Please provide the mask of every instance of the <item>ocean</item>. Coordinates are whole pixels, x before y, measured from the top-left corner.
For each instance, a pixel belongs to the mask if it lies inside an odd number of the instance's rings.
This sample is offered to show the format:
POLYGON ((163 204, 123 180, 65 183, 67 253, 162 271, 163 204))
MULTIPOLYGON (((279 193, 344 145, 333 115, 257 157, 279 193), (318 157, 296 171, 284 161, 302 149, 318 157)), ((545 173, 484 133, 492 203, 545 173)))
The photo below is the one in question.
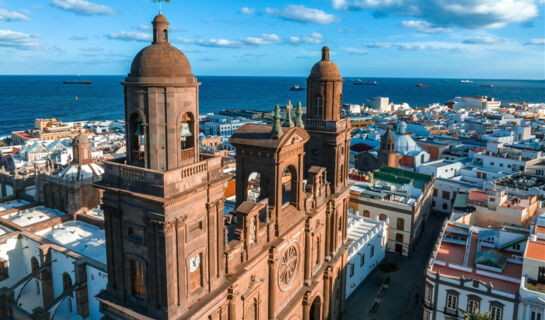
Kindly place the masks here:
MULTIPOLYGON (((120 83, 124 80, 123 76, 0 76, 0 137, 8 135, 13 131, 32 128, 35 118, 47 118, 54 117, 63 121, 124 119, 123 88, 120 83), (91 79, 93 85, 64 85, 63 80, 80 80, 91 79)), ((344 78, 343 103, 360 104, 375 96, 389 97, 391 102, 399 103, 406 102, 412 106, 446 102, 457 96, 485 95, 501 101, 520 102, 545 102, 545 80, 474 80, 474 83, 460 83, 458 79, 361 78, 363 82, 377 81, 377 86, 353 85, 351 81, 357 78, 344 78), (422 88, 415 87, 419 83, 429 86, 422 88), (480 87, 491 83, 494 87, 480 87)), ((245 109, 272 110, 276 104, 284 105, 289 99, 294 104, 300 101, 306 103, 306 91, 290 91, 291 87, 296 84, 306 87, 306 77, 233 77, 197 76, 200 85, 200 113, 215 112, 224 109, 245 109)))

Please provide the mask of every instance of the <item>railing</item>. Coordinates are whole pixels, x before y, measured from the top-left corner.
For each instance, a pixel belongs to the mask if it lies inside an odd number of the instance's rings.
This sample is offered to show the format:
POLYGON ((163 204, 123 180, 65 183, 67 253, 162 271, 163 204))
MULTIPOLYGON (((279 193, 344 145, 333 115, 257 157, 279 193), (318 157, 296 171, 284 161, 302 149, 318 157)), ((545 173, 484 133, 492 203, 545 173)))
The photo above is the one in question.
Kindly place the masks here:
POLYGON ((125 166, 120 166, 120 170, 119 171, 121 176, 137 180, 144 181, 145 179, 145 171, 134 168, 130 168, 125 166))
POLYGON ((188 148, 186 149, 182 149, 180 154, 180 158, 182 163, 189 163, 193 162, 194 158, 194 148, 188 148))
POLYGON ((344 118, 337 121, 330 121, 326 120, 316 119, 305 118, 303 120, 306 128, 313 128, 328 131, 338 131, 347 128, 349 123, 347 118, 344 118))
POLYGON ((209 162, 205 161, 203 162, 195 163, 195 164, 185 167, 181 169, 181 178, 185 178, 198 174, 208 171, 208 163, 209 162))

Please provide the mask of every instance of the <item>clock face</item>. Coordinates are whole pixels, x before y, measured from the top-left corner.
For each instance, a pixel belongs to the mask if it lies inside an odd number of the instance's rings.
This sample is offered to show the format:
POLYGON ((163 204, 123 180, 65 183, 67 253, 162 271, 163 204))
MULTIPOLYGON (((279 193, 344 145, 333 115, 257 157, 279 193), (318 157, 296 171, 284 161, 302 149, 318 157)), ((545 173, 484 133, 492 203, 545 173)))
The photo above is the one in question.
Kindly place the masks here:
POLYGON ((200 256, 201 255, 197 254, 196 255, 190 258, 189 263, 189 268, 190 272, 193 272, 197 270, 200 264, 200 256))

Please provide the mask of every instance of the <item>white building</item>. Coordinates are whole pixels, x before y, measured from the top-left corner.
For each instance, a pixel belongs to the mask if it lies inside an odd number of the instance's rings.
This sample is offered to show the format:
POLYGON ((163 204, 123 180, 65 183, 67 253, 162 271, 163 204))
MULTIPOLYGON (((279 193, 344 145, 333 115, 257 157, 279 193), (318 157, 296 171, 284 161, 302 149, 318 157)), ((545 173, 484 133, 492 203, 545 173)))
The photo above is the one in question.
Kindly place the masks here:
MULTIPOLYGON (((104 230, 83 221, 66 221, 68 217, 61 212, 40 206, 21 209, 30 206, 28 202, 17 200, 0 203, 0 300, 12 296, 15 301, 12 305, 13 317, 27 319, 32 317, 42 310, 41 316, 48 314, 51 319, 82 319, 97 320, 102 318, 98 302, 94 297, 107 286, 107 277, 105 237, 104 230)), ((98 212, 93 215, 100 220, 98 212)))
POLYGON ((459 309, 469 312, 477 311, 481 313, 491 312, 492 320, 503 320, 520 319, 520 314, 518 294, 521 279, 523 255, 526 247, 527 234, 474 227, 469 225, 448 222, 443 226, 440 238, 436 245, 426 271, 426 278, 424 300, 424 320, 442 320, 459 319, 462 315, 459 309))
POLYGON ((524 254, 524 258, 522 270, 522 277, 520 285, 521 314, 519 319, 524 320, 541 320, 545 319, 545 215, 537 218, 537 222, 534 229, 534 235, 530 236, 524 254))
POLYGON ((389 112, 391 111, 391 107, 389 103, 389 98, 387 97, 375 97, 369 100, 369 106, 374 109, 377 109, 384 112, 389 112))
POLYGON ((417 172, 433 176, 437 178, 451 178, 459 175, 459 171, 463 166, 462 162, 458 161, 450 161, 442 159, 433 161, 419 165, 416 169, 417 172))
POLYGON ((385 257, 388 238, 388 221, 380 221, 362 217, 356 214, 348 214, 348 237, 350 244, 348 251, 348 256, 345 297, 348 298, 353 292, 365 279, 369 274, 385 257))
POLYGON ((466 109, 473 109, 485 111, 491 111, 497 109, 501 106, 501 102, 497 101, 493 98, 489 98, 486 96, 465 96, 463 97, 456 97, 454 100, 455 103, 453 107, 454 110, 466 109))

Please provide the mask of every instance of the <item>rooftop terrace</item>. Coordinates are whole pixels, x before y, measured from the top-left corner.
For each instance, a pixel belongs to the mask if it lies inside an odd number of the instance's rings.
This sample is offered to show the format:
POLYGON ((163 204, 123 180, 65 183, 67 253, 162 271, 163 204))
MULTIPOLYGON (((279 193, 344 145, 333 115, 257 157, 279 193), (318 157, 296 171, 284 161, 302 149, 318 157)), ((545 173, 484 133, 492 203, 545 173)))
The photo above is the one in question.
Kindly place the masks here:
POLYGON ((106 254, 105 235, 104 231, 92 225, 79 221, 70 221, 35 233, 50 241, 67 248, 75 252, 100 262, 106 265, 106 254))
MULTIPOLYGON (((483 282, 490 285, 494 288, 513 293, 518 292, 522 271, 522 257, 515 252, 505 250, 504 246, 495 246, 487 242, 501 231, 485 229, 453 223, 448 223, 444 231, 441 241, 431 265, 431 271, 435 273, 439 272, 441 276, 452 278, 459 278, 463 277, 483 282)), ((504 237, 517 240, 526 237, 518 234, 505 233, 504 237)), ((504 243, 510 244, 514 240, 504 243)))
POLYGON ((6 219, 22 227, 25 227, 33 225, 37 223, 51 219, 51 218, 60 217, 64 215, 64 213, 54 209, 50 209, 43 206, 38 206, 7 214, 1 218, 6 219))

